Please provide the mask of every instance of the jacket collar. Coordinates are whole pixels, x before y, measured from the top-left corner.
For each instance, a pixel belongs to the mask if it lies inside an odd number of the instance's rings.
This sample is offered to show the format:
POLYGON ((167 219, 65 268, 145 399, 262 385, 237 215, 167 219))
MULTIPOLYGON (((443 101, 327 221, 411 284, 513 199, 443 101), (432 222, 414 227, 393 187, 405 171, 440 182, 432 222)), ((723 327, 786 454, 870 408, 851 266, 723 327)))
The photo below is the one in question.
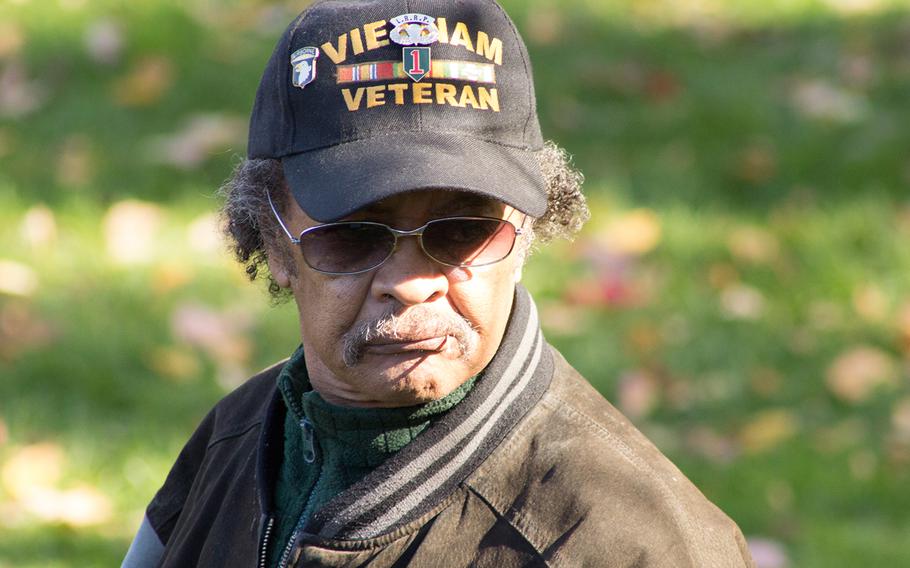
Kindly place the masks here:
MULTIPOLYGON (((361 480, 334 498, 310 518, 304 532, 322 539, 343 540, 364 540, 392 532, 430 512, 448 497, 490 454, 546 391, 553 373, 553 360, 541 333, 536 308, 524 287, 517 286, 510 319, 498 351, 468 395, 453 409, 435 422, 403 449, 392 456, 361 480)), ((260 440, 258 466, 259 489, 264 516, 270 513, 274 485, 280 460, 284 406, 277 388, 274 399, 270 405, 260 440)))

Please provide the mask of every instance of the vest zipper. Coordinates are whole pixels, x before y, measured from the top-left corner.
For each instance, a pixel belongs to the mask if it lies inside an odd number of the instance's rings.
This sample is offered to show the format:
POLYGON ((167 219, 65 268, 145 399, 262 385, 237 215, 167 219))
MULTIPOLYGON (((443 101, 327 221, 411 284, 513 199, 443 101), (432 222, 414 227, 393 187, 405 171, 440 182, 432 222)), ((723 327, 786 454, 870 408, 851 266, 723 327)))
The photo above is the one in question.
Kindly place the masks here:
POLYGON ((304 433, 304 460, 308 463, 313 463, 316 457, 315 448, 315 429, 307 418, 303 418, 300 422, 300 425, 304 433))
POLYGON ((275 520, 274 516, 269 516, 261 542, 259 568, 266 568, 268 546, 270 537, 272 532, 275 520))
MULTIPOLYGON (((300 420, 300 426, 304 434, 304 459, 306 463, 310 464, 314 463, 316 458, 315 439, 315 429, 312 424, 306 417, 300 420)), ((302 526, 295 529, 282 553, 279 563, 279 568, 287 568, 288 563, 295 544, 297 540, 297 534, 302 526)), ((321 477, 321 471, 320 471, 303 510, 309 509, 319 482, 321 477)))

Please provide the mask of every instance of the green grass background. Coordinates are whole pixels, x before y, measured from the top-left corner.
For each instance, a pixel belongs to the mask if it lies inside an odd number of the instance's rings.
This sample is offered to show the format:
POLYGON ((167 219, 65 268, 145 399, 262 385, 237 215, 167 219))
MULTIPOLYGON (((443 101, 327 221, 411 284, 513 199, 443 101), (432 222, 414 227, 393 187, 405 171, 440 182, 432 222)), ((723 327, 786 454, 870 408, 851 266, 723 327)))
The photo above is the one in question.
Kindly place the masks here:
MULTIPOLYGON (((910 566, 910 246, 910 4, 870 0, 510 1, 503 2, 527 40, 534 65, 543 133, 569 150, 583 173, 594 219, 574 244, 556 244, 533 255, 524 279, 541 306, 546 335, 588 379, 628 414, 751 539, 764 567, 910 566), (852 397, 830 384, 838 362, 861 350, 840 376, 860 394, 852 397), (616 251, 615 239, 631 242, 631 250, 616 251)), ((211 405, 242 376, 290 354, 297 342, 293 309, 270 306, 261 285, 248 285, 225 253, 197 245, 187 231, 218 206, 214 191, 244 151, 246 120, 262 67, 284 25, 302 6, 295 2, 138 0, 0 0, 0 101, 0 261, 26 268, 36 285, 17 292, 0 283, 0 349, 0 566, 109 566, 119 562, 148 502, 191 431, 211 405), (89 485, 111 508, 95 522, 82 524, 35 512, 10 464, 35 445, 56 448, 59 472, 50 483, 60 492, 89 485), (153 204, 159 220, 147 259, 124 265, 110 255, 104 226, 111 207, 129 198, 153 204), (181 169, 154 159, 155 141, 181 130, 202 114, 229 131, 198 163, 181 169), (174 316, 188 305, 206 309, 230 331, 229 367, 206 346, 186 343, 175 329, 174 316), (100 22, 119 31, 123 47, 111 62, 98 62, 85 47, 100 22), (27 238, 27 218, 46 207, 53 216, 57 237, 27 238), (25 84, 32 109, 8 94, 25 84)))

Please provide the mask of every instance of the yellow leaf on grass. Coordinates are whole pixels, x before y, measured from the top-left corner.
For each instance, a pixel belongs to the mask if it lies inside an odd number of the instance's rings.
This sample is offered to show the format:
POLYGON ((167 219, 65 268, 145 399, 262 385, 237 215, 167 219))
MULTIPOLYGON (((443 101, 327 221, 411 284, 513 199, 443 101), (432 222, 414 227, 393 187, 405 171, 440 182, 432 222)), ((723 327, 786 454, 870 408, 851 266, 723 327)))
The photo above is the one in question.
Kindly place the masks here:
POLYGON ((740 443, 746 453, 758 453, 772 449, 793 436, 798 430, 798 420, 794 412, 784 409, 776 409, 763 411, 754 416, 739 432, 740 443))
POLYGON ((29 267, 24 264, 10 260, 4 260, 0 259, 0 294, 6 294, 27 297, 33 295, 37 288, 38 284, 38 280, 34 271, 29 267))
POLYGON ((151 261, 155 250, 156 239, 162 220, 163 214, 160 207, 151 203, 132 200, 115 203, 108 211, 103 220, 105 237, 108 254, 115 262, 123 264, 132 264, 143 263, 151 261))
POLYGON ((742 227, 733 231, 727 238, 727 246, 734 259, 753 264, 766 264, 777 259, 779 255, 780 246, 775 236, 767 230, 755 227, 742 227))
POLYGON ((172 86, 174 79, 173 63, 165 57, 148 57, 138 62, 128 74, 113 84, 113 96, 116 103, 126 107, 135 107, 148 106, 158 102, 161 98, 172 86))
POLYGON ((888 314, 890 310, 889 302, 887 297, 880 287, 874 284, 867 284, 857 288, 853 291, 852 300, 854 309, 859 316, 868 321, 873 322, 878 322, 883 320, 888 314))
POLYGON ((623 215, 608 225, 597 237, 597 241, 612 252, 634 256, 644 255, 657 247, 661 240, 662 230, 657 213, 647 209, 636 209, 623 215))
POLYGON ((2 469, 2 478, 4 487, 9 494, 15 498, 24 498, 36 492, 53 488, 60 479, 65 459, 64 451, 61 446, 48 442, 23 447, 14 452, 4 465, 2 469))
POLYGON ((53 245, 57 239, 57 226, 55 216, 52 210, 45 206, 38 205, 31 208, 26 212, 20 225, 19 232, 24 242, 31 247, 47 247, 53 245))
POLYGON ((56 522, 75 527, 84 527, 100 524, 110 520, 113 510, 110 499, 95 488, 87 485, 83 485, 64 491, 52 489, 47 489, 34 492, 23 499, 21 504, 25 510, 46 522, 56 522))

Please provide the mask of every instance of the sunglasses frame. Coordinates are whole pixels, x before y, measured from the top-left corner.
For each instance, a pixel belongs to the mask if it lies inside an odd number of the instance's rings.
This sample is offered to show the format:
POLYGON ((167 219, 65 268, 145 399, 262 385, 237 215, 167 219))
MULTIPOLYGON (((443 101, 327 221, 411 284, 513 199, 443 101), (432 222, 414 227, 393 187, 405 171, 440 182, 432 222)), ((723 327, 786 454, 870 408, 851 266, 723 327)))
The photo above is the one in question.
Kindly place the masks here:
POLYGON ((521 227, 517 227, 510 221, 493 217, 475 216, 455 216, 433 219, 421 226, 412 230, 399 230, 383 223, 368 221, 347 221, 321 224, 303 230, 298 237, 294 237, 283 221, 276 208, 269 192, 267 191, 267 198, 272 212, 283 231, 294 245, 301 246, 303 236, 307 233, 320 228, 351 224, 369 225, 382 227, 391 232, 395 240, 391 249, 385 258, 376 265, 366 269, 348 272, 336 272, 319 269, 312 266, 301 248, 301 252, 305 262, 313 270, 323 274, 337 276, 362 274, 376 269, 383 265, 397 250, 399 239, 406 237, 417 237, 420 248, 425 255, 433 261, 446 266, 459 267, 469 267, 473 268, 487 266, 500 262, 509 256, 513 250, 518 237, 524 233, 524 220, 521 227), (422 236, 427 227, 435 222, 454 219, 475 220, 491 220, 512 225, 515 235, 508 251, 502 258, 492 261, 476 264, 455 264, 441 261, 428 252, 424 246, 422 236))

